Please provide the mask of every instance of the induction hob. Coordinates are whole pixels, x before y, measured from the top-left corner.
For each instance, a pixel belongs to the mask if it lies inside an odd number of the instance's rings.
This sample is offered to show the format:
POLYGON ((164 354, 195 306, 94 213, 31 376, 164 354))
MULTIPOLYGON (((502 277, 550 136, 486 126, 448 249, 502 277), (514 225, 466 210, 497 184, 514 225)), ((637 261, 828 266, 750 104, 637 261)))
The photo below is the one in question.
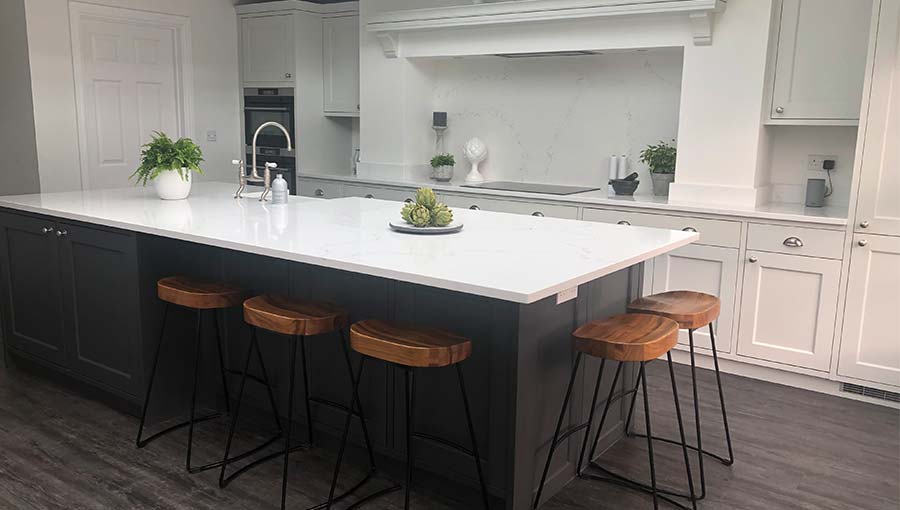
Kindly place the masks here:
POLYGON ((462 187, 476 188, 509 191, 550 194, 553 195, 567 195, 603 189, 603 186, 588 187, 559 185, 519 182, 506 181, 495 181, 476 184, 463 184, 462 187))

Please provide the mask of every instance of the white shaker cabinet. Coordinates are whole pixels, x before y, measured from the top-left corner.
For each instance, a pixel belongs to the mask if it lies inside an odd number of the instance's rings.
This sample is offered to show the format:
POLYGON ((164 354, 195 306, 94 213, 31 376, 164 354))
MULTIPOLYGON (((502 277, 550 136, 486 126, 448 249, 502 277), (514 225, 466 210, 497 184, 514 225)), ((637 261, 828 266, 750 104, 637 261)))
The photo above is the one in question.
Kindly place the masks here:
POLYGON ((772 29, 777 31, 774 68, 772 75, 770 123, 839 124, 851 124, 858 122, 861 103, 872 10, 872 0, 781 0, 780 23, 772 29))
MULTIPOLYGON (((653 259, 653 276, 652 293, 658 293, 676 290, 690 290, 718 296, 721 302, 721 309, 719 317, 714 323, 717 352, 730 352, 732 343, 734 315, 739 261, 739 254, 737 249, 708 246, 694 244, 683 247, 653 259)), ((695 347, 707 349, 711 349, 708 328, 702 328, 694 332, 695 347)), ((687 331, 681 331, 678 343, 689 346, 687 331)))
POLYGON ((837 260, 748 250, 745 259, 738 334, 738 355, 825 372, 829 370, 833 344, 841 266, 841 261, 837 260))
POLYGON ((871 94, 865 133, 864 148, 861 163, 859 191, 856 215, 856 232, 900 236, 900 26, 900 0, 883 0, 879 20, 873 69, 871 94))
POLYGON ((278 86, 276 85, 293 86, 295 69, 294 34, 294 19, 291 13, 241 17, 241 48, 242 78, 244 85, 278 86))
POLYGON ((323 35, 324 112, 327 116, 359 116, 359 16, 342 16, 344 17, 324 18, 323 23, 323 35))
POLYGON ((850 270, 844 319, 837 373, 841 376, 900 387, 900 237, 865 235, 855 235, 851 253, 850 270))

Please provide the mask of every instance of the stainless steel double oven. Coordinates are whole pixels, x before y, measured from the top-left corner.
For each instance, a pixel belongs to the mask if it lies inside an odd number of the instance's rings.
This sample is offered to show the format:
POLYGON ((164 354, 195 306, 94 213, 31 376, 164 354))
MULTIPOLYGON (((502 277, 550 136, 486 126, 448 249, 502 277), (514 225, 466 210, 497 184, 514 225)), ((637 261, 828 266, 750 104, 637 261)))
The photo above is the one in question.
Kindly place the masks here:
MULTIPOLYGON (((252 139, 259 126, 266 122, 274 121, 284 126, 290 134, 296 151, 294 95, 294 88, 244 88, 244 99, 245 153, 248 174, 252 163, 252 139)), ((289 185, 291 194, 296 194, 297 182, 295 152, 287 150, 287 141, 280 129, 268 127, 262 130, 257 139, 257 155, 258 165, 262 167, 264 162, 276 163, 279 167, 272 173, 281 173, 289 185)), ((260 167, 260 175, 264 170, 260 167)))

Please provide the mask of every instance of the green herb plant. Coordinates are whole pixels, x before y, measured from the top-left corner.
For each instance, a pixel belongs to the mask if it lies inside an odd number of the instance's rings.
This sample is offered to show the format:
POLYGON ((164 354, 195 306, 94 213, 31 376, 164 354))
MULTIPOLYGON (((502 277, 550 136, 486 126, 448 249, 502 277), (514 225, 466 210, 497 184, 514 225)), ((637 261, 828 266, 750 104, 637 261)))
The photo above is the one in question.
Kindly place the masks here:
POLYGON ((671 174, 675 173, 677 151, 674 138, 671 145, 665 141, 661 141, 655 145, 650 145, 640 153, 640 161, 648 165, 651 173, 667 174, 671 174))
POLYGON ((203 161, 202 152, 199 146, 187 137, 174 141, 164 133, 155 131, 150 142, 142 146, 141 159, 140 165, 130 178, 135 178, 139 184, 144 185, 158 177, 164 171, 176 171, 184 181, 188 180, 188 173, 192 171, 203 174, 199 164, 203 161))
POLYGON ((444 166, 455 166, 455 159, 453 155, 448 153, 440 154, 433 157, 430 162, 432 167, 436 168, 444 166))
POLYGON ((419 188, 416 193, 416 201, 405 204, 401 212, 401 217, 408 223, 418 227, 443 227, 449 225, 453 219, 452 211, 444 204, 439 202, 433 190, 429 188, 419 188))

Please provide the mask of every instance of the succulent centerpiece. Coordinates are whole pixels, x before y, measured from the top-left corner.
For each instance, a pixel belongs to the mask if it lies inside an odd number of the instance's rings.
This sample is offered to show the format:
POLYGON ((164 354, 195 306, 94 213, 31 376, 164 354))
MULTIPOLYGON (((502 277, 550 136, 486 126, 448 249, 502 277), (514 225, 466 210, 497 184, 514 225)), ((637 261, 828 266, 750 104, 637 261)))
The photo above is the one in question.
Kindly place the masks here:
POLYGON ((415 201, 405 204, 401 211, 401 216, 404 221, 416 227, 444 227, 449 225, 453 220, 453 212, 444 204, 439 202, 433 190, 429 188, 421 188, 416 191, 415 201))

